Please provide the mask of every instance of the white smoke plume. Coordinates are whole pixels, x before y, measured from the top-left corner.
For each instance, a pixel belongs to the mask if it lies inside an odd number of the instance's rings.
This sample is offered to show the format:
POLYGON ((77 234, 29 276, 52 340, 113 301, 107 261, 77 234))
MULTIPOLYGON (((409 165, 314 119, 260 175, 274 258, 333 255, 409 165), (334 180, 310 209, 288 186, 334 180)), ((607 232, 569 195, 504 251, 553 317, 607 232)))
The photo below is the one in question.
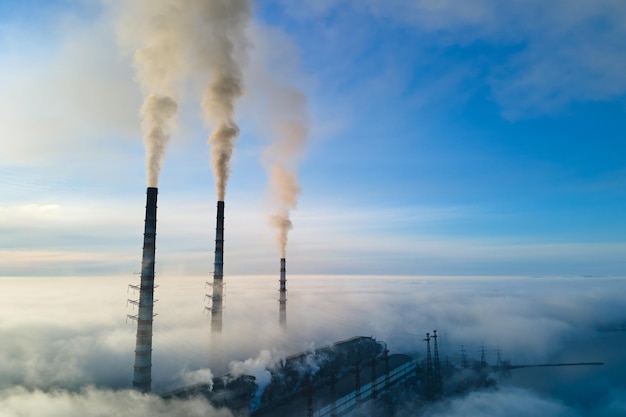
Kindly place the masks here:
POLYGON ((211 160, 216 182, 216 189, 218 200, 223 201, 230 172, 231 159, 236 139, 239 133, 239 128, 234 119, 236 101, 243 93, 243 82, 242 67, 245 62, 246 49, 248 44, 246 36, 246 27, 251 17, 251 0, 231 0, 229 1, 196 1, 194 11, 195 24, 199 29, 195 35, 194 45, 197 49, 195 54, 197 70, 204 73, 209 79, 202 98, 202 107, 205 120, 214 127, 209 139, 211 150, 211 160))
POLYGON ((281 257, 285 257, 288 233, 292 226, 290 211, 296 208, 298 197, 301 191, 298 178, 298 164, 304 152, 308 140, 310 123, 308 98, 305 91, 312 86, 312 82, 305 74, 300 63, 298 48, 286 34, 277 29, 257 24, 250 26, 250 38, 254 39, 254 47, 249 50, 249 64, 245 68, 246 72, 247 90, 244 111, 258 127, 266 141, 267 145, 261 157, 261 162, 268 172, 268 184, 271 206, 270 225, 276 229, 278 246, 281 257))
POLYGON ((190 9, 187 2, 168 0, 133 0, 128 2, 118 2, 119 19, 117 27, 119 40, 122 46, 133 51, 134 63, 137 80, 141 86, 144 96, 144 102, 141 109, 142 127, 146 152, 147 186, 157 186, 166 148, 175 121, 182 82, 187 74, 187 55, 190 37, 189 26, 190 9))
POLYGON ((209 368, 204 368, 191 371, 183 370, 179 373, 179 377, 185 386, 189 385, 193 385, 197 384, 204 383, 209 385, 209 390, 213 390, 213 374, 209 368))
POLYGON ((203 116, 214 128, 209 140, 211 146, 212 164, 215 176, 218 199, 223 201, 230 168, 230 162, 239 129, 234 120, 235 102, 243 93, 242 65, 245 60, 245 51, 247 44, 245 33, 246 26, 251 17, 251 0, 214 1, 192 0, 133 0, 129 2, 114 1, 119 11, 118 35, 122 44, 133 51, 137 79, 145 96, 141 112, 146 152, 148 186, 157 186, 166 147, 173 129, 183 83, 192 69, 207 79, 202 99, 203 116))
POLYGON ((308 136, 308 109, 306 97, 302 93, 287 87, 280 87, 281 91, 276 98, 281 101, 278 107, 278 111, 273 118, 274 122, 272 142, 266 150, 264 157, 270 164, 270 174, 269 185, 275 212, 270 217, 270 224, 277 228, 277 241, 281 258, 285 258, 289 230, 293 227, 290 217, 290 211, 297 207, 297 199, 301 191, 297 174, 297 164, 304 150, 308 136), (283 113, 283 109, 290 109, 290 112, 283 113))
POLYGON ((261 397, 267 385, 271 382, 272 376, 270 370, 274 368, 277 364, 284 360, 284 356, 268 350, 262 350, 256 358, 250 358, 244 361, 234 361, 229 364, 230 372, 231 376, 235 378, 244 375, 254 376, 257 387, 254 398, 252 399, 251 406, 252 411, 256 410, 259 406, 261 401, 261 397))
POLYGON ((297 178, 294 173, 288 172, 281 164, 276 164, 271 168, 270 177, 270 185, 273 195, 273 200, 276 204, 278 211, 270 216, 270 224, 278 229, 278 246, 282 258, 286 258, 286 251, 288 232, 293 226, 289 214, 290 210, 296 208, 297 202, 297 197, 301 191, 297 182, 297 178))
POLYGON ((144 133, 144 141, 146 152, 146 166, 147 170, 148 186, 155 187, 158 185, 158 179, 160 174, 165 153, 166 145, 170 137, 168 126, 175 115, 177 111, 177 103, 172 97, 152 94, 145 98, 141 111, 142 121, 142 129, 144 133))

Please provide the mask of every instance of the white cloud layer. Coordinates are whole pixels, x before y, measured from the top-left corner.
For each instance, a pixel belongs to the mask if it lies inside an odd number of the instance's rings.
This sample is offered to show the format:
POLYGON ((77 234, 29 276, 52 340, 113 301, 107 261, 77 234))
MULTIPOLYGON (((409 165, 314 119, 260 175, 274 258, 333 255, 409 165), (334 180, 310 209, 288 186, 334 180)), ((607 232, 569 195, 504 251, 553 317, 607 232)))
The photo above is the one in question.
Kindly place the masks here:
POLYGON ((4 417, 96 417, 113 416, 144 417, 148 416, 161 417, 231 417, 232 413, 226 410, 216 410, 201 399, 195 399, 184 401, 170 401, 166 402, 155 396, 142 394, 132 391, 121 391, 99 390, 92 388, 86 388, 76 393, 58 390, 48 391, 35 390, 31 391, 19 387, 0 391, 0 407, 4 417))
POLYGON ((528 417, 542 416, 549 417, 578 417, 582 415, 573 409, 551 400, 539 397, 531 392, 513 388, 509 388, 496 392, 482 392, 470 393, 467 397, 453 400, 450 404, 432 409, 424 415, 428 417, 493 416, 528 417))
MULTIPOLYGON (((484 416, 499 415, 507 404, 521 416, 530 415, 518 406, 517 398, 533 406, 527 410, 539 410, 558 417, 574 409, 587 411, 581 415, 614 417, 623 409, 623 373, 626 369, 626 359, 617 346, 626 341, 623 333, 598 331, 618 328, 626 322, 624 301, 620 295, 626 290, 624 279, 580 278, 474 278, 298 276, 288 273, 287 333, 283 333, 278 325, 277 276, 227 276, 223 335, 210 338, 210 321, 203 313, 204 283, 209 275, 189 277, 161 273, 157 275, 153 367, 153 390, 158 393, 239 369, 262 374, 263 366, 276 358, 267 352, 258 355, 262 349, 291 354, 356 335, 371 335, 388 343, 391 353, 409 353, 424 358, 424 332, 439 329, 441 359, 458 363, 461 344, 471 359, 479 358, 479 345, 487 346, 487 362, 494 364, 496 347, 515 364, 593 361, 604 361, 606 366, 571 369, 564 368, 513 371, 512 380, 501 380, 502 391, 478 393, 453 401, 449 408, 436 410, 451 416, 481 408, 484 416)), ((3 410, 20 405, 30 413, 16 415, 56 416, 55 412, 79 413, 88 402, 98 406, 103 399, 119 398, 122 405, 139 394, 106 391, 131 386, 135 326, 132 322, 124 326, 124 315, 133 313, 131 306, 124 307, 125 299, 137 297, 125 289, 137 277, 123 276, 68 278, 0 278, 6 301, 0 307, 0 337, 4 342, 0 354, 0 402, 3 410), (45 404, 51 414, 36 414, 36 404, 45 404)), ((175 404, 164 405, 152 397, 140 397, 141 406, 176 411, 175 404)), ((116 408, 101 408, 113 415, 116 408)))

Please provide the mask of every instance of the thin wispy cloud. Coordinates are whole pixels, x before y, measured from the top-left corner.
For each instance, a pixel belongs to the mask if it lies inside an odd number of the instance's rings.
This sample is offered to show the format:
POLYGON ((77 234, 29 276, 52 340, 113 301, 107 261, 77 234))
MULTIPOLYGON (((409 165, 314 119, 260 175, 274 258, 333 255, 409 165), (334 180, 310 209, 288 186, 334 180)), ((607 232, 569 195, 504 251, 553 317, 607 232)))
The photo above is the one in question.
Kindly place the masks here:
MULTIPOLYGON (((560 111, 571 103, 589 100, 610 100, 626 94, 626 60, 623 55, 620 39, 626 35, 623 23, 626 9, 622 3, 610 0, 591 3, 578 0, 573 7, 570 1, 538 2, 516 1, 504 3, 491 0, 477 0, 465 2, 420 0, 381 2, 373 0, 346 3, 333 1, 325 2, 323 6, 306 3, 285 6, 296 18, 308 20, 313 16, 323 16, 350 8, 380 19, 391 19, 397 24, 414 31, 420 41, 414 48, 431 47, 428 52, 445 53, 446 48, 471 48, 483 43, 487 48, 465 61, 484 69, 484 82, 489 86, 505 117, 512 119, 532 117, 560 111)), ((450 68, 440 67, 444 78, 456 65, 450 68)), ((457 91, 450 91, 450 97, 454 97, 457 91)), ((426 89, 433 88, 426 83, 426 89)))
MULTIPOLYGON (((29 48, 26 41, 3 53, 3 70, 0 78, 3 94, 0 100, 0 138, 3 150, 1 158, 4 164, 20 166, 49 166, 60 159, 66 161, 69 154, 89 160, 99 159, 97 155, 110 154, 113 149, 125 146, 122 138, 137 135, 139 127, 136 121, 136 106, 139 101, 139 96, 127 64, 118 54, 111 36, 111 28, 103 21, 72 20, 66 25, 57 29, 50 35, 58 41, 58 45, 29 48)), ((38 33, 30 36, 44 36, 38 33)))

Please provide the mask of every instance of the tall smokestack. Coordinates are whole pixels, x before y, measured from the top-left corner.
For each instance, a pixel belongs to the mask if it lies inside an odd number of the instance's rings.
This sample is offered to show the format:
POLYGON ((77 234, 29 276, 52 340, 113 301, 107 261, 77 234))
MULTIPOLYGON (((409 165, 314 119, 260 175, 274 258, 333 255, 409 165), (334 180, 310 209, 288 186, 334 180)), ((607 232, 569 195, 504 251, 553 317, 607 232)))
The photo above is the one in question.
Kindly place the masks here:
POLYGON ((212 305, 211 314, 212 312, 212 325, 211 327, 213 332, 221 332, 222 328, 222 310, 223 288, 223 260, 224 238, 224 201, 217 201, 217 208, 216 234, 215 245, 214 276, 213 286, 212 305))
POLYGON ((282 329, 286 329, 286 305, 287 301, 286 296, 286 259, 281 257, 280 264, 280 271, 279 308, 279 324, 282 329))
POLYGON ((147 193, 145 223, 140 291, 137 320, 137 328, 134 371, 133 388, 146 393, 151 391, 151 368, 153 313, 154 293, 155 251, 157 201, 158 187, 147 187, 147 193))

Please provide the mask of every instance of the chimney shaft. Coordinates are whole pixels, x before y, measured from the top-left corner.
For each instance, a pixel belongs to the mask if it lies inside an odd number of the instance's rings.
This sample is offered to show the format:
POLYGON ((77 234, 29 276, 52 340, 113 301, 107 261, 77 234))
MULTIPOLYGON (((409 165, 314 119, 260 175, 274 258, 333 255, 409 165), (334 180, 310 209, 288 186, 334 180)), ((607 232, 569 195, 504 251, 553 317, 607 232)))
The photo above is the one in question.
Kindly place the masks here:
POLYGON ((279 306, 279 324, 282 329, 286 329, 286 305, 287 301, 286 294, 286 259, 281 257, 280 264, 280 273, 279 306))
POLYGON ((151 392, 151 364, 152 342, 154 289, 155 254, 156 224, 157 201, 158 189, 154 187, 147 187, 147 194, 144 236, 139 305, 138 310, 136 343, 134 368, 133 387, 142 392, 151 392))
POLYGON ((223 288, 223 269, 224 235, 224 201, 217 201, 217 208, 216 233, 215 246, 214 275, 212 301, 212 306, 211 310, 212 316, 212 325, 211 327, 213 332, 221 332, 222 328, 222 310, 223 288))
POLYGON ((286 259, 281 257, 280 262, 280 292, 282 293, 286 292, 286 259))
POLYGON ((223 279, 223 256, 224 234, 224 201, 217 201, 217 212, 216 231, 215 248, 214 271, 214 279, 223 279))

